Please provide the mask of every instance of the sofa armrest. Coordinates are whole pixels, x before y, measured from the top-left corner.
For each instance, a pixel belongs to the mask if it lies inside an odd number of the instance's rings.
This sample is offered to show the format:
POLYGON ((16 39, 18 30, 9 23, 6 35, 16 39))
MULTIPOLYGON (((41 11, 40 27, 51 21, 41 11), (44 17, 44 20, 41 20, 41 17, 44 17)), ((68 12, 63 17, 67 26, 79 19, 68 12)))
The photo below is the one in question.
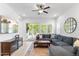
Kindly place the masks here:
POLYGON ((76 56, 79 56, 79 47, 77 47, 76 52, 76 56))

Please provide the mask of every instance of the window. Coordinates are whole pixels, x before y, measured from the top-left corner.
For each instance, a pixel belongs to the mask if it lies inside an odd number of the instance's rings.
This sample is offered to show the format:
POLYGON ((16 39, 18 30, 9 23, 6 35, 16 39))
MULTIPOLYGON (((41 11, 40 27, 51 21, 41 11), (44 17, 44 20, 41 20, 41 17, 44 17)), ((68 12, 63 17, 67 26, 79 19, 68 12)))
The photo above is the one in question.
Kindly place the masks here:
POLYGON ((51 33, 52 31, 52 25, 50 24, 51 25, 44 24, 32 23, 27 23, 26 26, 26 32, 33 33, 33 34, 40 33, 51 33))
POLYGON ((1 32, 4 33, 8 33, 8 23, 1 23, 1 32))
POLYGON ((41 26, 41 33, 47 33, 48 32, 47 29, 47 25, 43 24, 41 26))
POLYGON ((17 33, 18 31, 18 26, 16 22, 12 20, 7 17, 3 16, 0 16, 0 33, 5 33, 3 34, 8 33, 17 33))
POLYGON ((17 28, 18 30, 18 25, 16 24, 14 24, 13 27, 13 33, 19 32, 18 31, 17 28))
POLYGON ((50 23, 48 26, 48 33, 51 33, 52 31, 52 25, 50 23))
POLYGON ((35 34, 39 32, 39 24, 27 24, 29 25, 26 24, 27 27, 25 28, 29 28, 26 30, 31 33, 35 34))

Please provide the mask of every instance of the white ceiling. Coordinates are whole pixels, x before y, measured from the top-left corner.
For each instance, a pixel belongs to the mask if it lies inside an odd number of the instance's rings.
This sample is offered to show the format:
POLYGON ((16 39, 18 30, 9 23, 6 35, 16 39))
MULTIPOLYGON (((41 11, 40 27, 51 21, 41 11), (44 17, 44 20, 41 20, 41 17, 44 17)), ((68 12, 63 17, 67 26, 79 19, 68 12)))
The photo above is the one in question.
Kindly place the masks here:
POLYGON ((35 18, 39 18, 44 17, 42 18, 46 18, 50 17, 48 18, 53 17, 51 18, 56 17, 61 15, 69 9, 73 7, 72 6, 76 5, 72 3, 47 3, 46 5, 50 6, 50 9, 48 9, 48 14, 37 15, 39 14, 36 12, 31 11, 34 9, 34 4, 36 3, 8 3, 7 5, 11 7, 17 14, 21 16, 24 15, 25 15, 25 17, 35 18))

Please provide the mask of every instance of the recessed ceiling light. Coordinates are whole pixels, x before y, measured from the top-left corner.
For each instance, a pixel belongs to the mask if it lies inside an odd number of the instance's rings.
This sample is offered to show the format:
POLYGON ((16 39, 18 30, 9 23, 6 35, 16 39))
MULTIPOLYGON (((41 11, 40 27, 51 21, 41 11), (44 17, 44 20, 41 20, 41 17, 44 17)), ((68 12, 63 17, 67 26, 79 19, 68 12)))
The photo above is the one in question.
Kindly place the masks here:
POLYGON ((27 14, 22 14, 23 17, 27 16, 25 15, 27 14))
POLYGON ((54 14, 54 17, 58 16, 56 15, 58 14, 54 14))
POLYGON ((54 14, 53 17, 58 17, 58 14, 54 14))
POLYGON ((22 18, 20 17, 22 16, 17 16, 18 19, 22 18))

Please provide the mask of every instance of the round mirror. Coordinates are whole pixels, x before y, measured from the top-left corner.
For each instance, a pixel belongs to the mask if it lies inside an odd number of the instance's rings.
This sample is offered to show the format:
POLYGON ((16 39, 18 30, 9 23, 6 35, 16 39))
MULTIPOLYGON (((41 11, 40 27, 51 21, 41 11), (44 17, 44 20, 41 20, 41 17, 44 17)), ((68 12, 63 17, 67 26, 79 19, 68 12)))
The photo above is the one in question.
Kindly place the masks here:
POLYGON ((71 17, 67 18, 67 19, 64 24, 64 29, 66 33, 72 33, 76 30, 77 24, 77 22, 75 18, 71 17))

